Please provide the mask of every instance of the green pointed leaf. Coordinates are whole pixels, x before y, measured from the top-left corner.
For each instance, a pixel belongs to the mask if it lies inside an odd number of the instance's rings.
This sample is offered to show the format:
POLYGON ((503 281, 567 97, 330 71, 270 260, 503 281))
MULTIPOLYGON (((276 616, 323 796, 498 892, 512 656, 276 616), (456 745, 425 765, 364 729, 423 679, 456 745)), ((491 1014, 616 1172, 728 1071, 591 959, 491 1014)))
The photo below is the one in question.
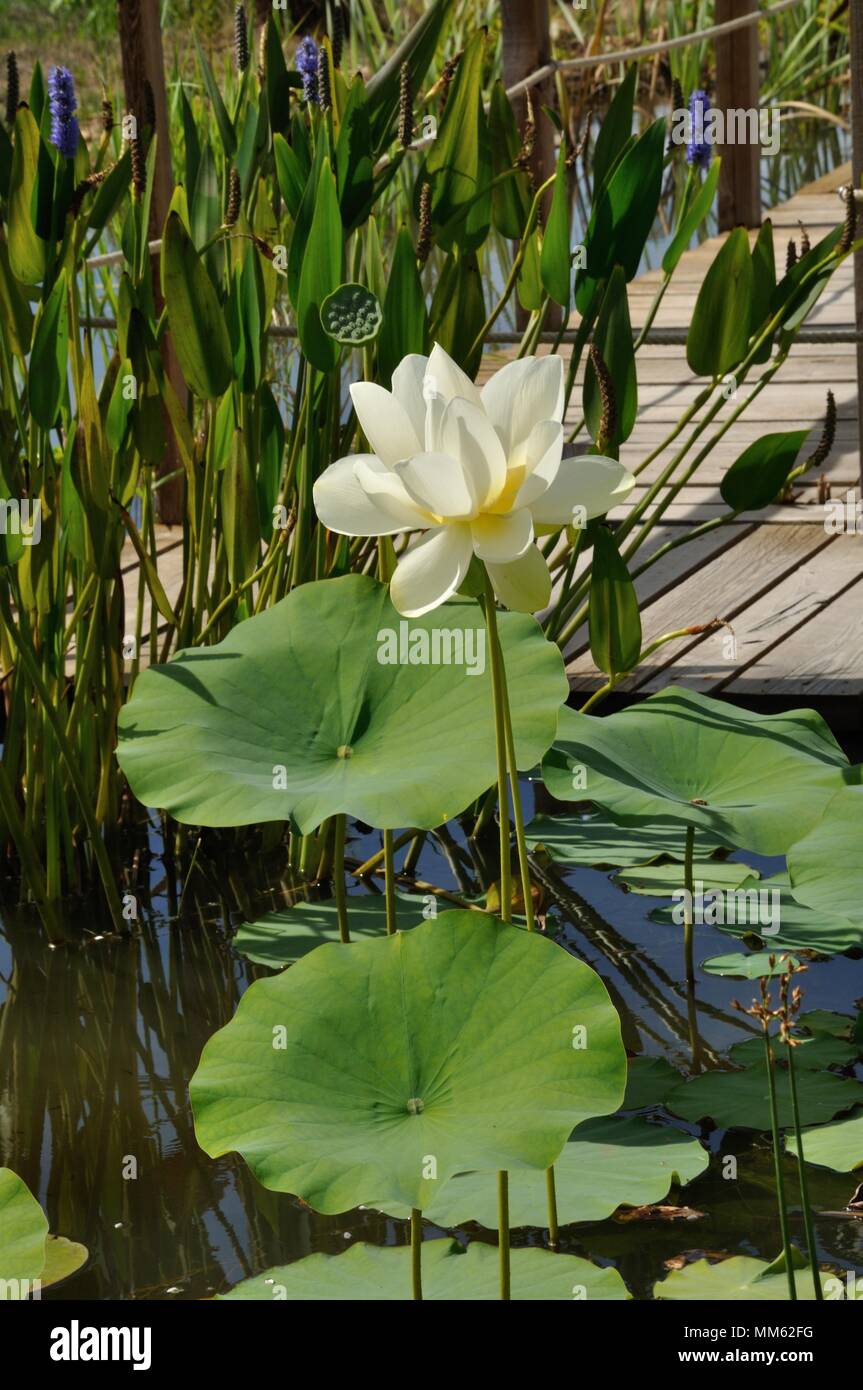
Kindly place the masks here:
POLYGON ((20 358, 25 358, 30 350, 33 327, 33 315, 28 301, 12 272, 6 241, 0 232, 0 313, 11 351, 20 358))
POLYGON ((558 155, 551 207, 542 241, 540 261, 540 272, 543 285, 550 298, 566 309, 569 305, 572 275, 570 245, 570 194, 566 161, 566 143, 561 139, 558 155))
POLYGON ((374 196, 374 163, 366 91, 362 78, 356 74, 351 85, 348 101, 341 120, 335 154, 338 195, 343 223, 347 232, 352 231, 367 218, 374 196))
POLYGON ((257 567, 260 553, 256 488, 253 468, 249 460, 244 433, 235 429, 226 464, 220 475, 220 495, 222 523, 230 582, 233 589, 248 579, 257 567))
POLYGON ((323 327, 320 316, 323 302, 341 284, 343 232, 334 178, 328 162, 324 160, 320 172, 309 238, 303 257, 297 299, 297 327, 302 348, 313 365, 323 372, 331 370, 339 359, 339 348, 323 327))
POLYGON ((190 1087, 197 1140, 212 1157, 238 1149, 264 1186, 300 1196, 316 1210, 335 1214, 366 1202, 396 1201, 420 1209, 428 1207, 447 1178, 468 1168, 548 1167, 556 1159, 574 1123, 616 1109, 623 1095, 625 1067, 619 1020, 599 976, 539 933, 529 933, 474 912, 452 911, 392 937, 321 947, 278 976, 258 981, 244 995, 233 1020, 208 1041, 190 1087), (576 1032, 589 1041, 583 1048, 573 1045, 576 1032), (436 1177, 431 1177, 428 1156, 434 1157, 436 1177))
MULTIPOLYGON (((587 1120, 577 1127, 554 1165, 557 1209, 560 1225, 604 1220, 622 1206, 632 1207, 663 1202, 674 1183, 687 1184, 706 1170, 710 1158, 700 1142, 668 1126, 659 1126, 643 1118, 614 1116, 587 1120)), ((451 1229, 474 1221, 490 1230, 498 1230, 497 1194, 494 1171, 472 1172, 453 1177, 422 1215, 442 1229, 451 1229)), ((510 1228, 548 1226, 548 1199, 545 1173, 539 1171, 515 1170, 510 1173, 509 1192, 510 1228)), ((410 1217, 410 1210, 389 1204, 383 1209, 392 1216, 410 1217)))
POLYGON ((763 854, 784 854, 807 827, 817 823, 831 798, 842 785, 849 764, 822 718, 812 710, 797 710, 778 715, 760 715, 672 685, 632 708, 600 718, 562 709, 556 746, 544 761, 543 775, 550 792, 561 800, 594 800, 622 824, 640 824, 658 817, 678 819, 704 831, 730 847, 763 854))
POLYGON ((589 627, 591 654, 598 669, 610 676, 617 676, 634 668, 637 664, 641 649, 642 635, 637 596, 626 565, 619 553, 616 541, 606 526, 596 527, 589 599, 589 627))
MULTIPOLYGON (((772 1267, 763 1261, 746 1256, 734 1256, 712 1265, 707 1259, 700 1259, 679 1270, 672 1270, 665 1278, 654 1285, 653 1297, 662 1300, 743 1302, 760 1301, 781 1301, 789 1299, 788 1281, 784 1272, 770 1272, 772 1267)), ((813 1301, 815 1297, 811 1276, 800 1273, 796 1278, 797 1300, 813 1301)))
POLYGON ((407 64, 409 92, 418 93, 426 73, 434 57, 443 28, 453 0, 433 0, 380 69, 373 73, 366 86, 376 155, 389 143, 399 108, 400 75, 403 65, 407 64))
POLYGON ((304 167, 295 151, 282 134, 276 133, 274 137, 273 146, 279 189, 292 219, 296 219, 301 203, 309 171, 304 167))
MULTIPOLYGON (((653 123, 620 159, 607 181, 598 193, 586 235, 587 268, 579 273, 579 283, 607 278, 616 263, 622 266, 627 282, 635 277, 660 199, 667 125, 663 119, 653 123)), ((583 296, 579 295, 578 306, 583 313, 583 296)))
POLYGON ((759 510, 776 501, 810 432, 805 430, 782 432, 765 435, 748 446, 737 458, 722 479, 720 490, 723 499, 734 511, 759 510))
POLYGON ((45 430, 53 429, 66 389, 68 358, 68 310, 66 273, 62 270, 41 310, 36 323, 28 381, 30 409, 35 420, 45 430))
MULTIPOLYGON (((625 280, 620 266, 615 266, 608 281, 593 336, 593 342, 598 348, 611 376, 615 400, 615 429, 610 439, 605 441, 602 450, 604 455, 618 458, 620 444, 630 437, 635 424, 638 404, 637 379, 633 339, 625 280)), ((598 440, 602 415, 601 396, 592 360, 588 357, 583 388, 583 400, 585 419, 594 443, 598 440)))
POLYGON ((449 257, 435 290, 430 317, 433 327, 434 340, 440 344, 466 373, 471 379, 476 375, 482 355, 483 345, 473 346, 484 326, 485 318, 482 278, 476 253, 470 252, 449 257))
POLYGON ((715 379, 721 377, 745 357, 749 336, 750 306, 753 292, 754 274, 746 229, 738 226, 726 239, 709 268, 699 291, 687 339, 687 362, 694 374, 715 379))
POLYGON ((61 1283, 79 1271, 86 1263, 89 1258, 89 1252, 86 1246, 61 1236, 48 1235, 45 1249, 45 1263, 40 1276, 40 1283, 43 1288, 61 1283))
POLYGON ((40 139, 38 126, 31 110, 21 106, 15 116, 12 171, 10 179, 8 207, 8 245, 9 261, 13 275, 23 284, 40 283, 45 271, 47 250, 46 243, 36 231, 37 199, 37 183, 40 165, 40 139))
POLYGON ((489 110, 489 131, 493 179, 508 173, 492 190, 492 216, 495 227, 502 235, 516 241, 521 238, 529 213, 531 201, 530 179, 526 171, 511 172, 520 152, 522 141, 516 123, 515 116, 501 80, 497 79, 492 88, 489 110))
POLYGON ((428 317, 422 284, 417 267, 415 250, 407 227, 401 226, 397 238, 383 304, 383 322, 378 342, 378 370, 383 381, 390 381, 393 372, 403 358, 411 353, 425 354, 428 347, 428 317))
POLYGON ((721 165, 721 158, 714 158, 711 163, 706 176, 691 201, 663 257, 662 268, 666 275, 672 275, 684 252, 688 249, 693 237, 712 207, 717 188, 721 165))
MULTIPOLYGON (((338 1256, 316 1253, 287 1266, 272 1268, 237 1285, 221 1300, 354 1301, 399 1301, 411 1299, 411 1252, 408 1246, 384 1248, 359 1242, 338 1256)), ((601 1268, 579 1258, 537 1249, 519 1249, 511 1252, 512 1300, 572 1301, 576 1297, 602 1301, 629 1299, 625 1284, 614 1268, 601 1268)), ((423 1300, 470 1301, 498 1301, 500 1296, 498 1254, 495 1248, 475 1241, 466 1251, 448 1239, 425 1241, 422 1248, 423 1300)))
MULTIPOLYGON (((295 817, 304 833, 332 814, 345 811, 378 826, 432 828, 456 814, 494 783, 496 769, 489 670, 461 659, 484 650, 484 620, 478 603, 453 601, 408 624, 391 605, 386 587, 361 575, 300 586, 279 603, 236 628, 217 646, 182 652, 170 664, 143 672, 121 716, 120 762, 138 796, 146 805, 166 807, 181 821, 208 825, 240 825, 295 817), (437 654, 442 664, 413 665, 399 661, 400 644, 416 632, 415 653, 437 654), (338 665, 320 661, 321 651, 339 652, 338 665)), ((561 655, 530 616, 502 612, 499 621, 506 662, 519 768, 532 768, 553 739, 558 710, 568 694, 561 655)))
POLYGON ((633 63, 628 66, 625 76, 618 86, 614 98, 604 115, 594 147, 592 159, 594 196, 601 189, 620 157, 632 134, 635 95, 638 66, 633 63))
MULTIPOLYGON (((31 1281, 39 1278, 45 1262, 45 1246, 48 1233, 48 1223, 38 1202, 22 1179, 9 1168, 0 1168, 0 1281, 31 1281)), ((14 1297, 12 1288, 7 1285, 5 1292, 8 1299, 14 1297)))
POLYGON ((205 87, 212 106, 225 157, 228 161, 232 158, 237 148, 236 135, 209 62, 201 46, 196 33, 192 31, 198 62, 203 78, 205 87))
POLYGON ((527 241, 524 256, 517 280, 517 291, 519 302, 522 307, 532 312, 539 310, 543 302, 543 289, 540 271, 540 236, 539 229, 535 227, 527 241))
POLYGON ((462 251, 475 251, 487 237, 491 216, 491 157, 488 128, 482 97, 482 75, 485 41, 485 31, 479 31, 468 42, 453 79, 439 131, 426 159, 425 171, 432 187, 432 220, 437 244, 447 251, 457 244, 462 251))
MULTIPOLYGON (((750 310, 750 335, 756 335, 764 327, 772 316, 770 307, 776 288, 775 258, 772 222, 768 217, 761 227, 752 249, 753 279, 753 292, 750 310)), ((756 365, 769 361, 773 348, 773 334, 761 347, 753 360, 756 365)))
POLYGON ((162 247, 162 285, 168 312, 170 330, 183 375, 195 395, 206 400, 221 396, 231 382, 233 371, 230 343, 224 317, 211 281, 178 213, 170 212, 166 221, 162 247))

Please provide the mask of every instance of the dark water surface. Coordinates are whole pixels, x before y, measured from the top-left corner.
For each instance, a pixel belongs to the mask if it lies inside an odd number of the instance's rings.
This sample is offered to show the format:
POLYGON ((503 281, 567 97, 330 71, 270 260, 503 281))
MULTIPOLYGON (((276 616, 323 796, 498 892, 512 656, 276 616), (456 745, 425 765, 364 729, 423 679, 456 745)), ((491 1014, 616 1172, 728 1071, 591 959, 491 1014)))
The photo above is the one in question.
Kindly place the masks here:
MULTIPOLYGON (((205 1298, 273 1264, 288 1262, 314 1251, 337 1253, 359 1237, 377 1243, 405 1243, 406 1224, 366 1210, 337 1217, 318 1216, 296 1199, 261 1189, 239 1158, 209 1159, 196 1144, 186 1088, 207 1038, 230 1019, 247 984, 266 971, 237 956, 229 941, 242 916, 225 907, 231 889, 252 913, 283 903, 278 870, 262 858, 228 868, 221 883, 207 864, 193 873, 180 922, 155 822, 150 825, 149 894, 132 937, 102 938, 91 919, 76 922, 77 942, 49 950, 30 912, 8 917, 0 942, 0 1163, 21 1174, 48 1212, 51 1230, 87 1244, 89 1265, 48 1298, 205 1298)), ((617 1265, 635 1297, 648 1297, 667 1260, 691 1251, 775 1256, 781 1248, 768 1137, 715 1131, 708 1139, 713 1156, 708 1172, 670 1199, 704 1213, 702 1219, 624 1223, 612 1220, 565 1228, 561 1249, 617 1265), (721 1154, 738 1154, 738 1180, 722 1178, 721 1154)), ((571 921, 554 908, 547 926, 603 976, 620 1010, 628 1050, 665 1056, 685 1073, 689 1058, 681 931, 648 921, 655 899, 624 893, 599 870, 570 871, 571 921)), ((853 1176, 809 1167, 821 1260, 863 1274, 863 1221, 840 1215, 855 1187, 853 1176)), ((728 1007, 731 998, 752 999, 755 984, 698 975, 699 1029, 711 1066, 753 1025, 728 1007)), ((863 990, 863 962, 842 957, 815 965, 804 978, 806 1007, 853 1013, 863 990)), ((466 891, 472 874, 458 826, 448 844, 428 842, 417 872, 428 881, 466 891)), ((714 927, 696 927, 696 962, 737 947, 714 927)), ((379 837, 355 829, 347 853, 362 859, 379 847, 379 837)), ((793 1160, 786 1160, 794 1237, 803 1238, 793 1160)), ((520 1230, 513 1245, 543 1244, 545 1232, 520 1230)), ((745 857, 766 872, 782 862, 745 857)), ((494 1241, 494 1234, 468 1227, 471 1238, 494 1241)))

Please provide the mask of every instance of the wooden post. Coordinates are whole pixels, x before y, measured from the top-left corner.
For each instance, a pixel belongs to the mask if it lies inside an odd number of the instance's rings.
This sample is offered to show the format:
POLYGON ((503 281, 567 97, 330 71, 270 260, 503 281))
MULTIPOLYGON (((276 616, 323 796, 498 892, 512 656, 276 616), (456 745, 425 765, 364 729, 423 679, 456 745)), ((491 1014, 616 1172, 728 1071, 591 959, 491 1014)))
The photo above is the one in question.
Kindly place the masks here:
MULTIPOLYGON (((548 0, 501 0, 503 84, 507 88, 513 86, 549 62, 551 55, 548 0)), ((537 127, 531 163, 532 176, 537 186, 546 181, 555 170, 554 130, 551 122, 542 114, 541 106, 554 104, 554 78, 550 75, 529 89, 537 127)), ((513 106, 519 129, 523 131, 527 115, 527 97, 522 93, 513 98, 513 106)), ((552 303, 545 327, 555 327, 559 322, 559 310, 552 303)), ((551 189, 544 199, 543 209, 546 217, 551 203, 551 189)), ((526 320, 526 315, 519 309, 519 321, 526 320)))
MULTIPOLYGON (((151 240, 160 238, 173 190, 173 180, 159 10, 159 0, 118 0, 118 27, 120 40, 124 89, 128 111, 135 115, 139 128, 143 128, 148 104, 146 87, 149 82, 155 114, 155 128, 158 135, 148 234, 151 240)), ((181 524, 184 516, 184 480, 181 476, 157 489, 158 518, 167 525, 181 524)), ((188 394, 168 335, 162 345, 162 361, 181 402, 185 405, 188 394)), ((159 477, 175 473, 182 465, 168 418, 165 412, 166 454, 158 468, 159 477)), ((153 281, 157 310, 162 309, 157 255, 152 260, 153 281)))
MULTIPOLYGON (((716 39, 716 89, 714 105, 726 114, 731 109, 759 110, 758 24, 753 23, 716 39)), ((760 142, 727 145, 722 148, 722 167, 719 185, 718 212, 719 230, 727 230, 737 225, 756 227, 761 225, 760 142)), ((719 24, 759 9, 758 0, 716 0, 715 22, 719 24)))
MULTIPOLYGON (((855 194, 860 188, 863 181, 863 0, 850 0, 850 52, 852 109, 852 183, 855 194)), ((863 342, 857 341, 856 348, 858 390, 857 405, 858 435, 858 449, 860 465, 860 495, 863 496, 863 342)), ((863 332, 863 252, 857 251, 854 257, 855 325, 858 333, 863 332)), ((863 206, 858 202, 858 226, 863 217, 863 206)))

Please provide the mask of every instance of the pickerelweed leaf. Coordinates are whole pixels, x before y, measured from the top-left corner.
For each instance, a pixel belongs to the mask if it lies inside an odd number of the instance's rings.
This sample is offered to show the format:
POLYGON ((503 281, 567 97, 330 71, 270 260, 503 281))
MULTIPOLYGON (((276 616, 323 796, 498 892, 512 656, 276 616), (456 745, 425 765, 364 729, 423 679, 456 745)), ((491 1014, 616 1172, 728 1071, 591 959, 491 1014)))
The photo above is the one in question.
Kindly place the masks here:
POLYGON ((30 285, 41 282, 46 266, 47 244, 38 233, 34 218, 37 184, 40 173, 40 134, 32 110, 22 105, 15 114, 13 157, 8 200, 8 249, 10 266, 13 274, 21 284, 30 285))
POLYGON ((418 270, 414 246, 408 229, 402 225, 397 236, 383 303, 383 320, 377 343, 378 370, 382 380, 390 382, 393 372, 405 356, 412 353, 424 355, 428 348, 428 317, 423 287, 418 270))
MULTIPOLYGON (((237 1285, 220 1300, 399 1301, 411 1299, 411 1252, 409 1247, 379 1247, 359 1242, 338 1256, 316 1253, 287 1266, 272 1268, 237 1285)), ((602 1268, 580 1258, 537 1249, 519 1249, 511 1252, 512 1300, 569 1300, 579 1296, 592 1300, 624 1300, 630 1297, 622 1278, 614 1268, 602 1268)), ((425 1241, 422 1247, 422 1300, 471 1301, 496 1301, 500 1298, 498 1256, 496 1248, 476 1241, 465 1250, 448 1238, 425 1241)))
POLYGON ((617 542, 606 526, 596 527, 589 599, 589 628, 591 655, 598 669, 609 676, 616 676, 632 669, 637 665, 641 649, 642 631, 637 595, 625 561, 619 553, 617 542))
POLYGON ((802 834, 788 851, 788 864, 793 895, 798 900, 819 913, 833 914, 847 919, 859 928, 863 928, 863 792, 863 786, 848 786, 837 793, 827 806, 822 819, 806 834, 802 834))
POLYGON ((491 216, 491 157, 488 126, 482 99, 482 77, 486 32, 480 29, 467 43, 452 82, 440 128, 426 158, 425 171, 432 188, 432 220, 437 242, 447 251, 457 245, 461 251, 475 251, 487 237, 491 216))
MULTIPOLYGON (((664 1103, 671 1112, 695 1123, 710 1118, 719 1128, 739 1128, 768 1131, 770 1127, 769 1092, 766 1064, 763 1060, 740 1071, 711 1071, 695 1077, 669 1092, 664 1103)), ((801 1122, 807 1124, 830 1120, 839 1113, 863 1102, 863 1087, 856 1081, 843 1079, 829 1072, 797 1067, 796 1080, 801 1122)), ((786 1064, 782 1059, 781 1048, 777 1044, 776 1084, 780 1128, 790 1128, 794 1123, 786 1064)))
POLYGON ((38 1202, 22 1179, 9 1168, 0 1168, 0 1282, 0 1288, 5 1288, 5 1298, 13 1298, 15 1286, 9 1281, 31 1281, 39 1277, 45 1263, 45 1247, 48 1234, 48 1222, 38 1202))
MULTIPOLYGON (((608 280, 593 335, 593 342, 599 350, 612 379, 615 401, 614 428, 610 437, 603 441, 601 452, 606 456, 619 457, 619 445, 631 435, 636 420, 638 399, 635 357, 625 280, 620 266, 615 266, 608 280)), ((591 356, 587 361, 583 386, 583 401, 585 418, 592 440, 598 442, 603 414, 602 397, 591 356)))
POLYGON ((760 715, 673 685, 633 707, 601 718, 562 709, 556 743, 543 762, 543 777, 551 793, 561 800, 593 800, 622 824, 638 824, 671 817, 699 828, 731 848, 741 846, 754 853, 783 854, 820 818, 830 800, 852 774, 847 760, 821 717, 812 710, 798 710, 778 715, 760 715))
MULTIPOLYGON (((863 1166, 863 1108, 843 1119, 824 1125, 804 1129, 802 1133, 803 1151, 807 1162, 842 1172, 849 1172, 863 1166)), ((798 1151, 795 1136, 789 1136, 785 1146, 796 1155, 798 1151)))
MULTIPOLYGON (((343 811, 382 828, 402 826, 432 829, 457 813, 494 783, 496 765, 489 670, 474 675, 485 625, 480 606, 471 600, 452 601, 420 619, 403 620, 392 606, 386 587, 365 576, 351 575, 301 586, 276 605, 235 628, 221 644, 182 652, 167 665, 151 667, 137 679, 133 696, 120 715, 119 761, 142 803, 165 808, 183 823, 230 826, 294 817, 304 834, 332 815, 343 811)), ((559 648, 546 641, 535 618, 502 612, 499 623, 507 670, 518 767, 530 770, 551 743, 568 687, 559 648)))
POLYGON ((407 65, 409 91, 415 93, 419 91, 425 75, 432 61, 453 0, 432 0, 384 64, 370 78, 366 85, 366 91, 376 154, 388 143, 399 108, 400 76, 403 65, 407 65))
POLYGON ((0 230, 0 312, 9 341, 11 352, 24 359, 30 351, 33 326, 33 317, 27 297, 12 272, 7 244, 0 230))
POLYGON ((721 481, 720 490, 722 498, 735 511, 762 509, 777 499, 808 436, 808 430, 798 430, 764 435, 746 448, 733 463, 721 481))
MULTIPOLYGON (((279 969, 291 964, 322 944, 340 942, 337 907, 334 898, 315 902, 300 902, 289 908, 271 912, 240 927, 232 943, 236 951, 254 962, 279 969)), ((383 895, 351 895, 347 901, 347 912, 351 941, 380 937, 386 933, 386 907, 383 895)), ((398 930, 414 926, 424 919, 425 897, 396 893, 398 930)))
POLYGON ((514 171, 522 143, 513 110, 502 81, 498 77, 492 88, 488 114, 493 179, 498 180, 492 191, 492 216, 495 227, 504 236, 514 240, 521 238, 529 213, 531 198, 530 178, 525 170, 514 171))
POLYGON ((688 250, 693 236, 711 209, 716 191, 721 167, 721 159, 717 157, 712 160, 706 177, 690 203, 663 257, 662 268, 666 275, 672 275, 683 253, 688 250))
POLYGON ((540 264, 540 272, 543 285, 550 298, 564 308, 569 306, 571 292, 572 272, 570 244, 570 196, 568 172, 566 163, 567 151, 565 139, 560 141, 551 206, 542 241, 540 264))
POLYGON ((232 1021, 209 1040, 190 1086, 197 1140, 213 1158, 237 1149, 266 1188, 298 1194, 316 1210, 336 1214, 364 1202, 399 1202, 420 1210, 430 1205, 446 1178, 471 1168, 547 1168, 555 1161, 575 1123, 617 1109, 624 1091, 625 1063, 619 1020, 599 975, 544 937, 469 911, 452 911, 392 937, 321 947, 278 976, 255 982, 244 995, 232 1021), (435 1177, 429 1176, 428 1155, 435 1159, 435 1177))
POLYGON ((744 358, 749 338, 749 307, 753 289, 753 269, 747 232, 744 227, 736 227, 722 244, 700 287, 687 338, 687 363, 696 375, 719 378, 744 358))
POLYGON ((201 399, 210 400, 222 395, 232 380, 233 370, 231 347, 224 316, 211 280, 178 213, 172 210, 166 221, 162 245, 162 282, 171 333, 182 372, 192 391, 201 399))
POLYGON ((592 162, 594 195, 600 189, 618 160, 632 133, 636 84, 638 73, 638 63, 632 63, 627 68, 625 76, 618 86, 613 99, 603 117, 593 151, 592 162))
MULTIPOLYGON (((650 863, 665 857, 682 861, 685 855, 686 828, 678 821, 667 819, 637 826, 622 826, 601 811, 590 815, 538 816, 525 828, 528 848, 543 847, 555 863, 596 867, 622 868, 650 863)), ((693 841, 696 859, 705 859, 719 848, 719 842, 698 831, 693 841)))
POLYGON ((47 431, 54 427, 66 387, 68 359, 68 320, 67 279, 65 271, 61 271, 38 316, 34 335, 28 382, 30 410, 35 421, 47 431))
MULTIPOLYGON (((621 1206, 639 1206, 662 1202, 674 1182, 689 1183, 708 1167, 708 1154, 699 1141, 667 1125, 657 1125, 641 1117, 611 1117, 588 1120, 577 1127, 554 1166, 557 1210, 561 1226, 605 1219, 621 1206)), ((494 1171, 458 1174, 442 1190, 423 1216, 446 1230, 474 1221, 488 1229, 498 1230, 497 1192, 494 1171)), ((538 1171, 514 1171, 510 1174, 509 1199, 510 1228, 548 1226, 548 1200, 545 1174, 538 1171)), ((386 1205, 386 1213, 406 1219, 411 1215, 409 1209, 386 1205)))
MULTIPOLYGON (((735 1256, 712 1265, 704 1258, 687 1265, 682 1270, 674 1270, 653 1286, 653 1297, 662 1300, 707 1301, 780 1301, 789 1299, 788 1283, 785 1272, 771 1272, 772 1266, 763 1261, 746 1256, 735 1256)), ((807 1272, 799 1268, 795 1280, 798 1300, 810 1301, 815 1298, 812 1280, 807 1272)))
POLYGON ((622 1108, 627 1111, 650 1108, 663 1104, 666 1094, 681 1083, 681 1074, 665 1058, 648 1056, 637 1056, 628 1059, 626 1091, 622 1108))
MULTIPOLYGON (((647 238, 654 221, 661 191, 667 126, 663 119, 651 124, 617 161, 603 185, 598 190, 586 235, 586 269, 579 272, 578 282, 590 296, 589 283, 605 279, 616 264, 622 265, 627 282, 635 276, 647 238)), ((584 314, 586 306, 583 293, 577 300, 579 310, 584 314)))
POLYGON ((340 350, 321 322, 322 306, 327 297, 340 286, 342 273, 343 232, 334 176, 327 160, 323 160, 317 182, 317 190, 308 241, 303 254, 296 305, 298 333, 303 350, 311 362, 321 371, 330 371, 338 360, 340 350))

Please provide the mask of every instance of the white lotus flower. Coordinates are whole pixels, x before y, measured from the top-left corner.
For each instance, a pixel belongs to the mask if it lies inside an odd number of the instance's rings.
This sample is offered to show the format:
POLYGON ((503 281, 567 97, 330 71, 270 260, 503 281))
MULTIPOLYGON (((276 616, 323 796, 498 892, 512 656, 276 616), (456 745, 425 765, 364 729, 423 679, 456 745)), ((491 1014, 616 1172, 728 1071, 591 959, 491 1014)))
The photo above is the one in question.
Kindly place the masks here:
POLYGON ((392 391, 365 381, 350 387, 358 420, 375 453, 346 456, 329 466, 313 485, 316 513, 330 531, 350 536, 384 536, 409 531, 420 532, 399 560, 391 582, 392 603, 405 617, 418 617, 449 599, 463 583, 474 554, 484 563, 499 601, 508 608, 533 613, 549 602, 551 583, 546 561, 534 542, 537 528, 572 524, 575 507, 583 507, 585 519, 601 515, 627 495, 635 480, 617 461, 597 455, 563 459, 564 363, 558 355, 519 358, 500 369, 480 391, 438 344, 429 357, 412 354, 404 358, 392 375, 392 391))

